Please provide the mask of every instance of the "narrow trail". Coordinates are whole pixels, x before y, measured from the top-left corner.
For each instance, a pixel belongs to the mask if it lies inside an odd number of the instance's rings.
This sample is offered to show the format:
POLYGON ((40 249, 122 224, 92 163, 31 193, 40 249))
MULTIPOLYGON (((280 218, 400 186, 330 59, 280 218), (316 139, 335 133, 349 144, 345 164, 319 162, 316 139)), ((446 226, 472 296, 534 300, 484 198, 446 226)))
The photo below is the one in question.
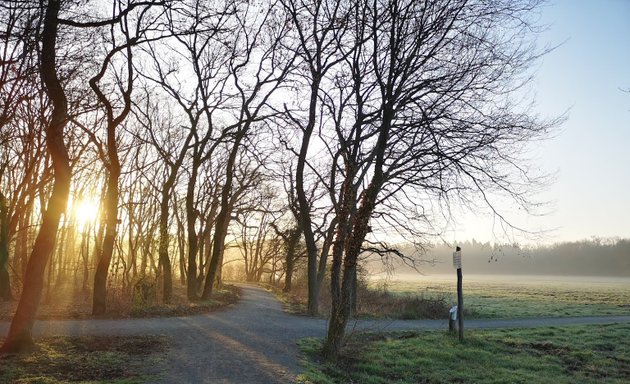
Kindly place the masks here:
MULTIPOLYGON (((281 304, 273 295, 261 288, 250 285, 241 285, 243 295, 239 303, 224 310, 208 314, 184 317, 112 320, 64 320, 35 322, 34 336, 66 335, 70 336, 93 335, 165 335, 172 340, 164 360, 164 366, 147 367, 147 372, 161 374, 157 383, 291 383, 299 372, 296 340, 305 337, 324 337, 326 330, 326 320, 291 315, 284 312, 281 304)), ((507 320, 466 320, 466 327, 470 329, 493 328, 510 328, 630 322, 629 316, 525 319, 507 320)), ((382 331, 432 329, 447 329, 447 320, 368 320, 349 323, 349 333, 357 331, 382 331)), ((0 322, 0 334, 7 335, 9 322, 0 322)))

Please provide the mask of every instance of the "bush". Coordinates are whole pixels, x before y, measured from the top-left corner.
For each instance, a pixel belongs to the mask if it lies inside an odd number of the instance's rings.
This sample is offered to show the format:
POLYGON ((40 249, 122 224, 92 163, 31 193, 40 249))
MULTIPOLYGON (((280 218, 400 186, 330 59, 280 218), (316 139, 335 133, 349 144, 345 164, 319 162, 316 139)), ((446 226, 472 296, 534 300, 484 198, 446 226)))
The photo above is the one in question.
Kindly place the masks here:
POLYGON ((450 307, 449 302, 451 301, 448 295, 441 295, 431 296, 398 294, 390 292, 385 288, 380 287, 376 288, 364 287, 359 286, 357 311, 357 315, 405 319, 442 319, 447 318, 450 307))
MULTIPOLYGON (((355 316, 362 317, 390 318, 401 319, 447 319, 452 299, 448 294, 424 295, 413 295, 393 293, 389 291, 386 283, 381 283, 376 286, 371 286, 368 282, 368 276, 360 269, 357 278, 357 306, 355 316)), ((283 295, 291 312, 298 313, 306 313, 307 309, 308 287, 305 279, 300 279, 292 288, 291 292, 283 295)), ((320 314, 328 316, 331 310, 330 279, 328 274, 320 289, 319 302, 320 314)))
POLYGON ((133 286, 133 309, 135 310, 153 306, 157 303, 157 289, 155 280, 152 278, 147 276, 143 276, 138 279, 133 286))

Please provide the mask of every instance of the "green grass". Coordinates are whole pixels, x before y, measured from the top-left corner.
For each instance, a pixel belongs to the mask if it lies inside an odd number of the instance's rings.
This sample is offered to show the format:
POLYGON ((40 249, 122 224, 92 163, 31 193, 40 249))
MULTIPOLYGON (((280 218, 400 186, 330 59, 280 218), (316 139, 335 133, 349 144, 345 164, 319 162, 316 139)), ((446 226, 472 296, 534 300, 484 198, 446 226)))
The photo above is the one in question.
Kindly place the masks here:
MULTIPOLYGON (((517 281, 468 278, 464 275, 464 304, 468 318, 516 318, 619 315, 630 315, 630 289, 624 282, 597 283, 585 283, 561 281, 541 280, 528 281, 524 279, 517 281)), ((420 295, 426 297, 449 297, 450 302, 455 305, 456 301, 455 278, 433 277, 427 277, 413 281, 400 281, 387 283, 386 288, 390 292, 401 295, 420 295)), ((375 282, 375 287, 380 283, 375 282)))
POLYGON ((147 368, 158 364, 167 345, 165 337, 155 336, 128 336, 124 337, 102 336, 100 337, 51 337, 38 340, 36 349, 33 353, 3 356, 0 362, 0 383, 32 383, 53 384, 70 382, 77 383, 99 383, 122 384, 143 383, 155 377, 144 374, 147 368))
POLYGON ((348 343, 336 365, 319 361, 317 353, 322 344, 319 340, 311 339, 302 340, 300 346, 306 357, 302 362, 304 370, 301 380, 306 383, 480 383, 626 383, 630 382, 630 324, 612 325, 552 327, 527 329, 468 331, 464 343, 459 342, 456 337, 442 331, 411 332, 387 334, 364 334, 356 337, 348 343))

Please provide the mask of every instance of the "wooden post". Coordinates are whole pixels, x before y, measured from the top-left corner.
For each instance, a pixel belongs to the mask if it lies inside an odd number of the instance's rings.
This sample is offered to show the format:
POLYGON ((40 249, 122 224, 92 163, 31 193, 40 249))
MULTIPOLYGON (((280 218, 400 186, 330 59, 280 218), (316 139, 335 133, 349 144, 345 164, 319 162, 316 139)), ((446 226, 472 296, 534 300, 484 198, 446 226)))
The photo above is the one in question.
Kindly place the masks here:
POLYGON ((463 303, 462 280, 462 271, 460 267, 457 271, 458 282, 457 286, 458 294, 458 320, 459 336, 459 340, 463 342, 463 333, 464 329, 463 318, 463 303))
MULTIPOLYGON (((457 300, 458 304, 457 308, 458 328, 458 332, 459 340, 463 341, 464 336, 463 331, 464 333, 463 312, 463 304, 462 273, 461 262, 457 269, 457 300)), ((458 245, 455 251, 460 253, 459 257, 461 261, 461 249, 458 245)))

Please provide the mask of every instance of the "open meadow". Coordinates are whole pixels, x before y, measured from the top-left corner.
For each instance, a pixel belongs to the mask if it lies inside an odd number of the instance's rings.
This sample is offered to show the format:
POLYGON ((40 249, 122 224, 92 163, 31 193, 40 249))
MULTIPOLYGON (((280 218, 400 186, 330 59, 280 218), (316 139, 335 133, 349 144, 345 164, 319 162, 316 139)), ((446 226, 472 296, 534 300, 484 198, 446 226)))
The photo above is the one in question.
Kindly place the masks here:
MULTIPOLYGON (((467 317, 480 318, 513 318, 624 315, 630 314, 630 278, 584 277, 510 275, 463 275, 464 308, 467 317)), ((397 275, 393 278, 371 277, 370 287, 400 295, 417 296, 424 298, 444 298, 448 303, 457 304, 455 273, 451 275, 397 275)))
POLYGON ((307 357, 303 362, 304 366, 303 383, 362 383, 366 384, 407 383, 547 383, 551 384, 566 383, 606 383, 615 384, 628 383, 630 379, 629 328, 627 324, 554 327, 544 327, 532 329, 506 329, 469 331, 464 342, 460 343, 455 336, 439 331, 402 332, 387 334, 362 334, 351 340, 335 365, 315 359, 321 341, 314 339, 304 339, 300 346, 307 357))

